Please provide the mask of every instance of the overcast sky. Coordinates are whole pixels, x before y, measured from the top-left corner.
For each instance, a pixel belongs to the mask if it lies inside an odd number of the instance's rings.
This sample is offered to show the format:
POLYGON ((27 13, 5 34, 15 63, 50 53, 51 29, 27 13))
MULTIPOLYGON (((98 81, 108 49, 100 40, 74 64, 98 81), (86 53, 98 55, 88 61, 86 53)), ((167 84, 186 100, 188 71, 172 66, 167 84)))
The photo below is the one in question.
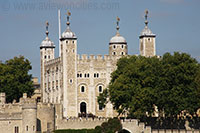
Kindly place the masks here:
POLYGON ((34 69, 30 73, 36 77, 40 77, 40 50, 39 48, 41 43, 45 38, 45 21, 48 20, 50 25, 49 28, 49 36, 56 46, 56 57, 58 57, 58 9, 61 8, 61 17, 62 33, 66 27, 66 11, 68 8, 71 12, 71 30, 78 36, 78 54, 103 54, 101 55, 108 54, 109 39, 116 34, 116 17, 119 16, 121 20, 120 23, 120 34, 125 37, 128 43, 128 53, 132 55, 135 54, 139 54, 139 36, 144 27, 144 13, 145 9, 149 9, 149 27, 156 36, 156 49, 157 55, 162 55, 167 52, 173 53, 175 51, 185 52, 190 54, 193 57, 199 60, 200 54, 200 45, 199 41, 200 37, 200 0, 0 0, 0 60, 3 61, 10 59, 16 56, 22 55, 29 59, 34 69))

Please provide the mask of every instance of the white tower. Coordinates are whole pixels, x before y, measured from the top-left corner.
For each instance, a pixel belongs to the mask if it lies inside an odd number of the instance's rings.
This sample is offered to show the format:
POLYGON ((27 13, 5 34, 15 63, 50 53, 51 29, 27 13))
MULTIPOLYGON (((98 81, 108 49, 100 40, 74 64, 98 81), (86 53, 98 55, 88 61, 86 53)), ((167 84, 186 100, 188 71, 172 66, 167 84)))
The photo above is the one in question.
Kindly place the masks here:
POLYGON ((119 23, 120 19, 121 18, 117 17, 117 28, 116 26, 117 31, 115 36, 111 38, 109 45, 109 55, 118 56, 128 55, 127 54, 127 43, 124 37, 120 35, 119 31, 120 27, 119 29, 119 23))
POLYGON ((63 116, 66 117, 76 117, 78 116, 77 105, 77 78, 76 73, 77 75, 77 38, 75 34, 70 29, 70 25, 69 18, 71 15, 71 14, 68 10, 67 17, 67 28, 65 32, 63 32, 60 40, 61 42, 61 56, 63 71, 63 114, 64 112, 63 116))
POLYGON ((54 52, 55 46, 53 42, 49 39, 48 34, 49 34, 48 29, 49 24, 50 23, 46 22, 46 36, 45 40, 43 40, 40 46, 40 61, 41 67, 40 65, 41 69, 41 81, 42 97, 42 101, 44 102, 48 102, 46 101, 45 100, 47 96, 45 96, 46 92, 45 94, 45 90, 47 87, 47 85, 45 85, 45 74, 46 76, 44 69, 45 71, 45 62, 50 60, 54 59, 54 52))
POLYGON ((156 35, 152 33, 150 29, 148 27, 148 19, 147 21, 148 10, 146 10, 145 13, 145 27, 142 32, 139 38, 140 38, 140 55, 147 57, 151 57, 156 55, 156 48, 155 41, 156 35))

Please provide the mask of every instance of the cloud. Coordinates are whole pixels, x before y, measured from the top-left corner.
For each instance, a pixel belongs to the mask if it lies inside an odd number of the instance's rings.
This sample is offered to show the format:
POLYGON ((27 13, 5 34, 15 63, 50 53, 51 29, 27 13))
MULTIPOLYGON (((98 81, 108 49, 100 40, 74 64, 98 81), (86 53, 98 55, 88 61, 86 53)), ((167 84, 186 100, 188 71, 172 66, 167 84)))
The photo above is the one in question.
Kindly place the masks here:
POLYGON ((162 2, 170 4, 177 4, 184 3, 184 0, 159 0, 162 2))

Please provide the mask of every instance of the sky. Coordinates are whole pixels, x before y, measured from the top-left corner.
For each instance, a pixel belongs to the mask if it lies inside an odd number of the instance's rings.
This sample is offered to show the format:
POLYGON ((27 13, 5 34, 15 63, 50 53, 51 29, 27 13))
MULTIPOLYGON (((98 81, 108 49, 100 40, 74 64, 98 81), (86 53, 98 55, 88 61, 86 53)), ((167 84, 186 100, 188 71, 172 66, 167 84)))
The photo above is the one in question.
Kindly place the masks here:
POLYGON ((0 61, 5 61, 14 57, 21 55, 28 59, 31 63, 33 69, 29 72, 35 77, 40 78, 40 50, 39 48, 41 43, 45 38, 45 22, 49 20, 49 38, 56 44, 55 54, 58 58, 59 49, 58 45, 59 41, 58 18, 58 9, 61 9, 61 28, 63 33, 66 28, 66 13, 69 9, 71 13, 70 23, 71 21, 71 30, 75 33, 78 38, 78 54, 95 54, 93 55, 101 54, 103 55, 108 54, 110 40, 116 33, 116 17, 120 16, 120 34, 125 37, 128 44, 128 54, 132 55, 139 54, 139 36, 144 27, 144 12, 147 8, 149 11, 149 15, 148 19, 149 23, 149 27, 154 34, 156 34, 156 51, 157 55, 162 55, 167 52, 172 53, 176 51, 181 52, 185 52, 200 61, 200 45, 199 41, 200 35, 200 7, 199 9, 200 0, 0 0, 0 61))

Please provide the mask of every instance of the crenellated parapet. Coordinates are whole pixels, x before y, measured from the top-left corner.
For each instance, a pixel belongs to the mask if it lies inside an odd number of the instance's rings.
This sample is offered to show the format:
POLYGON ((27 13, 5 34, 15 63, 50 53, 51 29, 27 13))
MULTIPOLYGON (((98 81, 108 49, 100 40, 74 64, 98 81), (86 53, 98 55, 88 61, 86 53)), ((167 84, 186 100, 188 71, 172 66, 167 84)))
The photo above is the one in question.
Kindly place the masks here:
POLYGON ((51 103, 43 103, 39 102, 41 103, 37 103, 37 109, 45 108, 49 108, 49 109, 54 107, 55 106, 51 103))
POLYGON ((109 55, 99 55, 101 54, 94 56, 96 55, 90 55, 85 54, 81 55, 77 55, 77 58, 78 62, 93 61, 109 61, 115 59, 113 56, 109 55))
POLYGON ((109 120, 109 118, 103 118, 105 117, 99 118, 87 118, 75 117, 72 117, 68 118, 64 118, 63 121, 68 122, 105 122, 109 120))
POLYGON ((45 63, 46 66, 51 66, 52 65, 59 64, 61 60, 61 58, 59 57, 54 59, 53 59, 46 62, 45 63))
POLYGON ((9 121, 7 120, 22 120, 22 113, 21 112, 18 112, 14 113, 0 113, 0 118, 1 122, 3 120, 9 121))

